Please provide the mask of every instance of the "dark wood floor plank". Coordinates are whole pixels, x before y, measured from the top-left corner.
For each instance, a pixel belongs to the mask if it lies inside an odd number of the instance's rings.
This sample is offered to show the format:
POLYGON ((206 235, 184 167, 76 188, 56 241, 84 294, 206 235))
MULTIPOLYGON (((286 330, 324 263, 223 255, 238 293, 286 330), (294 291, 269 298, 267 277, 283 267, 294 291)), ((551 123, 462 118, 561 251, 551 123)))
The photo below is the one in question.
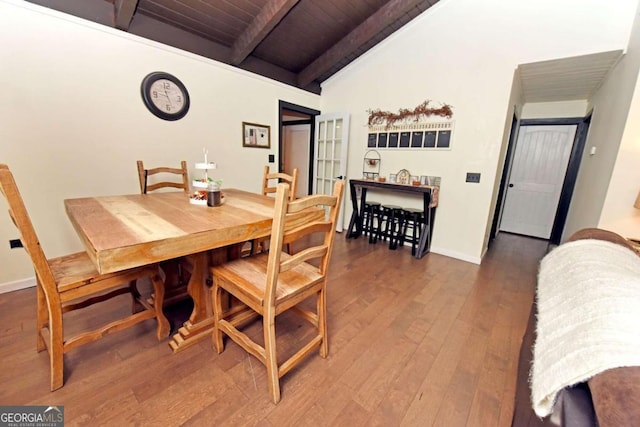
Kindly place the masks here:
MULTIPOLYGON (((366 239, 336 239, 328 288, 329 357, 322 359, 316 353, 282 379, 282 401, 273 406, 267 392, 265 367, 231 342, 219 356, 208 339, 178 354, 172 353, 166 341, 157 342, 152 320, 65 354, 66 384, 61 390, 50 393, 47 354, 35 352, 35 289, 28 289, 0 295, 0 403, 5 404, 64 404, 67 425, 276 426, 350 426, 429 425, 508 426, 512 415, 518 354, 533 297, 538 263, 546 250, 546 242, 501 233, 479 266, 432 253, 417 261, 406 247, 390 252, 384 244, 370 245, 366 239)), ((111 315, 127 312, 131 305, 124 295, 88 313, 74 312, 65 323, 71 330, 99 323, 111 315)), ((277 319, 278 347, 285 355, 297 350, 290 342, 309 333, 306 324, 290 313, 277 319)), ((248 326, 249 335, 261 336, 259 323, 248 326)))

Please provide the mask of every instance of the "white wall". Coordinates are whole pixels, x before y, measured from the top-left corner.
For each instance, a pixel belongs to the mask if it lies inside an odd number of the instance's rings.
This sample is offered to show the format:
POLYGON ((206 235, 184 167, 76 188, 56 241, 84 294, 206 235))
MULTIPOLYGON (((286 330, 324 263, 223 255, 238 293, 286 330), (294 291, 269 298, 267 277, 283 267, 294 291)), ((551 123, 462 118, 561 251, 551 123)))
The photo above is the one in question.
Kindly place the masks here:
POLYGON ((588 104, 587 100, 574 100, 572 101, 550 102, 527 103, 523 106, 521 119, 533 119, 566 118, 584 117, 587 112, 588 104))
MULTIPOLYGON (((496 224, 500 224, 502 212, 502 208, 504 205, 504 196, 499 207, 497 206, 500 184, 505 164, 511 160, 506 159, 512 128, 515 128, 515 133, 519 128, 523 105, 523 101, 522 84, 518 70, 514 70, 509 99, 507 104, 509 107, 505 116, 504 125, 498 158, 494 176, 493 189, 494 189, 489 206, 490 211, 486 221, 482 257, 487 250, 494 219, 494 215, 497 211, 498 216, 496 224)), ((513 157, 514 150, 512 150, 511 157, 513 157)))
MULTIPOLYGON (((211 158, 220 164, 214 175, 225 180, 225 186, 259 191, 261 173, 270 150, 241 148, 241 121, 271 125, 273 146, 278 141, 278 99, 324 111, 348 111, 352 114, 348 176, 360 177, 367 136, 367 109, 378 108, 391 111, 414 107, 426 99, 453 104, 455 126, 451 151, 428 152, 382 151, 382 173, 386 175, 405 167, 413 173, 442 176, 442 192, 435 225, 433 251, 479 263, 484 246, 483 240, 493 207, 494 186, 504 157, 503 145, 513 109, 512 88, 514 72, 518 64, 625 48, 638 0, 619 0, 614 7, 606 0, 577 1, 443 0, 323 84, 322 98, 182 51, 17 0, 0 0, 0 81, 7 82, 0 107, 0 161, 12 168, 48 257, 83 249, 65 214, 62 200, 71 197, 138 192, 135 160, 142 159, 149 164, 173 164, 184 158, 191 165, 201 158, 202 147, 208 147, 211 158), (177 75, 189 89, 192 104, 189 114, 178 122, 166 122, 152 116, 143 105, 138 90, 145 74, 159 69, 177 75), (482 172, 481 184, 464 184, 466 171, 482 172)), ((6 242, 18 236, 6 214, 0 217, 0 285, 33 277, 33 272, 23 250, 9 250, 6 242)), ((635 127, 622 134, 623 146, 614 176, 618 182, 606 190, 607 200, 620 206, 627 203, 617 191, 628 177, 638 182, 637 176, 625 174, 637 158, 626 160, 625 153, 634 151, 635 127)), ((633 90, 638 68, 630 67, 616 90, 602 88, 593 117, 608 109, 625 114, 618 99, 633 90)), ((608 132, 592 132, 600 145, 616 136, 608 132)), ((608 182, 608 176, 595 176, 595 182, 608 182)), ((402 202, 407 206, 420 204, 418 199, 402 202)), ((602 220, 619 222, 604 212, 602 220)), ((349 220, 350 203, 344 219, 349 220)), ((633 102, 632 113, 640 108, 633 102)))
MULTIPOLYGON (((224 180, 224 186, 259 192, 263 169, 278 143, 278 100, 318 109, 321 100, 318 96, 216 62, 119 31, 21 1, 0 0, 0 80, 4 83, 0 107, 0 163, 6 163, 12 169, 46 254, 51 257, 83 249, 64 211, 63 198, 139 192, 135 161, 140 158, 148 165, 179 165, 179 160, 186 160, 190 166, 201 160, 203 146, 209 149, 209 158, 219 164, 213 175, 224 180), (140 85, 143 77, 153 71, 166 71, 180 78, 187 88, 191 98, 191 109, 183 119, 173 122, 159 120, 148 111, 141 100, 140 85), (271 125, 272 150, 241 147, 242 121, 271 125)), ((0 284, 32 278, 33 272, 24 250, 9 250, 7 241, 19 235, 0 204, 0 246, 0 284)))
MULTIPOLYGON (((477 262, 483 253, 486 228, 492 211, 493 191, 504 141, 505 119, 512 120, 508 113, 514 71, 519 64, 626 48, 638 0, 617 1, 614 6, 608 0, 566 1, 491 0, 480 2, 469 0, 442 0, 406 26, 324 83, 321 101, 323 111, 348 111, 352 112, 348 177, 360 177, 367 136, 367 110, 377 108, 390 111, 414 107, 426 99, 451 104, 454 108, 455 127, 451 150, 435 152, 382 151, 381 173, 385 175, 403 168, 417 174, 438 175, 442 177, 441 197, 435 224, 433 251, 477 262), (481 172, 481 184, 464 183, 466 172, 481 172)), ((408 206, 416 201, 405 201, 408 206)))
MULTIPOLYGON (((637 13, 625 61, 615 76, 621 81, 616 87, 617 91, 610 91, 602 95, 610 100, 618 100, 614 109, 610 114, 616 114, 615 121, 620 123, 626 118, 619 149, 615 161, 615 166, 607 187, 605 200, 599 221, 599 227, 614 231, 626 237, 640 238, 640 210, 636 209, 633 205, 640 190, 640 124, 638 119, 640 115, 640 84, 638 84, 638 71, 640 67, 640 13, 637 13), (631 94, 632 96, 627 114, 622 108, 631 94)), ((605 112, 606 105, 601 108, 595 107, 599 111, 605 112)))

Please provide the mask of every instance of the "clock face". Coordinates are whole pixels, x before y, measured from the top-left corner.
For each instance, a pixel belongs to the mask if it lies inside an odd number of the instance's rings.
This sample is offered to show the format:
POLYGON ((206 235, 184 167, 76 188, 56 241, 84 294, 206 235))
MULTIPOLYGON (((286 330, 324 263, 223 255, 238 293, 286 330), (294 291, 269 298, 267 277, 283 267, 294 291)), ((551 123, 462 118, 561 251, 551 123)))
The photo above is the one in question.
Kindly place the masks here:
POLYGON ((141 90, 144 103, 151 112, 157 116, 165 120, 177 120, 185 116, 189 108, 189 96, 185 86, 175 77, 167 73, 155 72, 146 76, 142 83, 141 90))
POLYGON ((169 80, 165 79, 160 79, 153 82, 150 87, 150 96, 152 101, 157 108, 169 114, 174 114, 180 111, 184 108, 185 102, 184 94, 183 93, 178 86, 169 80))

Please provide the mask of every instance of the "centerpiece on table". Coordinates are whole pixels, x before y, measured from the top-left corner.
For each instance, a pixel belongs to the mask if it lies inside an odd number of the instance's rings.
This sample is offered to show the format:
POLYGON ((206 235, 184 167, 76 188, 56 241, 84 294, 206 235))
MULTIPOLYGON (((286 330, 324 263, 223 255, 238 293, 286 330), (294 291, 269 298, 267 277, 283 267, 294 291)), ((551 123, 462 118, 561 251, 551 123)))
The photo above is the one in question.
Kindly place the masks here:
POLYGON ((208 176, 208 170, 216 169, 217 167, 216 163, 208 161, 207 156, 209 151, 203 148, 204 158, 204 162, 199 162, 195 163, 195 169, 204 171, 202 178, 194 179, 192 181, 192 186, 196 189, 190 196, 190 203, 200 205, 207 205, 207 196, 208 190, 216 188, 219 192, 222 181, 221 179, 216 180, 208 176))

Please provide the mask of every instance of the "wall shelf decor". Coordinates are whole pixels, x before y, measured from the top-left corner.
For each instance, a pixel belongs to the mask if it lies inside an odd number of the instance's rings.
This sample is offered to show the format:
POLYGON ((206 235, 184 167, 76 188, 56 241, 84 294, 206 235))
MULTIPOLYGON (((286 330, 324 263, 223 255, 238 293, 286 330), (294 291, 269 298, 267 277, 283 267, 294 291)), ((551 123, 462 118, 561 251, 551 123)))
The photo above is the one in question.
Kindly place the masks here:
POLYGON ((363 179, 376 179, 379 177, 381 158, 380 154, 375 150, 370 150, 365 153, 363 161, 363 179))
POLYGON ((427 118, 433 116, 437 116, 450 119, 453 115, 452 106, 448 104, 443 104, 439 107, 434 108, 429 106, 431 101, 427 100, 411 110, 406 108, 402 108, 396 113, 385 111, 379 109, 371 110, 366 110, 369 114, 368 119, 368 125, 385 125, 386 129, 399 123, 416 122, 422 121, 427 118))
POLYGON ((367 148, 372 149, 416 149, 447 150, 451 149, 452 136, 454 125, 453 121, 445 122, 433 122, 411 123, 391 126, 381 125, 370 125, 368 135, 367 144, 367 148))

